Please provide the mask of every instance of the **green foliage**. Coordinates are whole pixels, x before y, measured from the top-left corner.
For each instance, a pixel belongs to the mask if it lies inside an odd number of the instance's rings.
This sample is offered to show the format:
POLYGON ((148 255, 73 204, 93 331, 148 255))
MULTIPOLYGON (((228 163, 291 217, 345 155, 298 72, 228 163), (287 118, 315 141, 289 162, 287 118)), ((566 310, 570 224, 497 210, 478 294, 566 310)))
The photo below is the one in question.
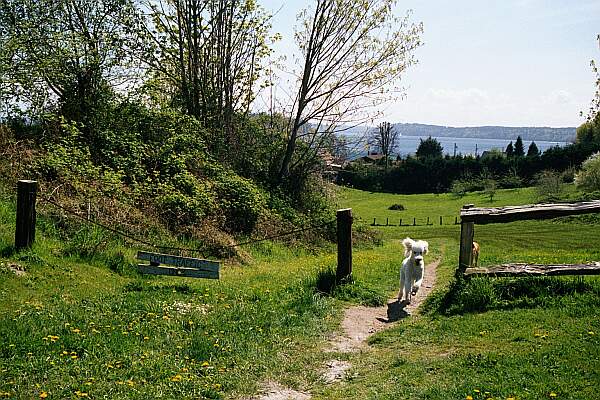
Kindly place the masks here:
POLYGON ((582 163, 581 170, 575 175, 575 182, 580 189, 590 192, 593 191, 600 191, 600 153, 596 153, 582 163))
POLYGON ((538 148, 534 141, 533 140, 528 148, 527 155, 527 157, 536 157, 540 155, 539 149, 538 148))
POLYGON ((505 152, 507 158, 508 157, 509 158, 514 156, 514 149, 512 141, 507 145, 505 152))
POLYGON ((525 155, 523 142, 521 136, 518 136, 515 142, 514 149, 514 156, 517 157, 522 157, 525 155))
POLYGON ((537 175, 537 179, 536 190, 539 201, 551 202, 556 201, 561 199, 564 191, 564 184, 560 173, 550 170, 546 170, 537 175))
POLYGON ((251 181, 233 174, 220 173, 216 178, 214 188, 219 199, 219 206, 223 213, 226 219, 225 228, 230 231, 239 232, 251 232, 254 228, 260 217, 264 212, 266 207, 266 202, 265 197, 260 189, 251 181))
POLYGON ((443 157, 443 148, 440 142, 436 139, 431 137, 431 136, 424 140, 422 138, 416 151, 416 156, 418 159, 433 158, 439 158, 443 157))

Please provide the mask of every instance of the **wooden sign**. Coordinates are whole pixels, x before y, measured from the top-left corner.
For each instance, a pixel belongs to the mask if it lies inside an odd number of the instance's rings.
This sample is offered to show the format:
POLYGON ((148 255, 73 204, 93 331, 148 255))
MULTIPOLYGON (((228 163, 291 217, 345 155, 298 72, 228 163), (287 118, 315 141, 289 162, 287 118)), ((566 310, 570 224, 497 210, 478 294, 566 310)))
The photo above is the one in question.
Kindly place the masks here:
POLYGON ((164 254, 138 251, 137 259, 150 262, 150 264, 138 264, 138 271, 145 274, 166 275, 199 278, 216 279, 220 279, 220 263, 215 261, 186 257, 176 256, 164 254), (171 266, 160 265, 166 264, 171 266))

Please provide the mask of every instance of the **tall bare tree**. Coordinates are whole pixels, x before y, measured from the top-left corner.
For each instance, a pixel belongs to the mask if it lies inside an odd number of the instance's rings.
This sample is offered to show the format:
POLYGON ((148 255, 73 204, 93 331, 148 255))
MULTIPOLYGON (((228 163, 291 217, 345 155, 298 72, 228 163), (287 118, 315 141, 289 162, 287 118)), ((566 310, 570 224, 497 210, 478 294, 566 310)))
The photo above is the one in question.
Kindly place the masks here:
POLYGON ((389 163, 389 158, 395 149, 397 145, 397 140, 399 133, 389 122, 381 122, 376 130, 374 130, 369 140, 369 144, 373 145, 378 148, 383 155, 385 160, 385 166, 387 170, 389 163))
POLYGON ((253 0, 148 0, 144 3, 150 14, 146 27, 146 37, 150 44, 149 49, 144 58, 154 77, 150 82, 158 87, 154 94, 165 95, 171 106, 179 106, 184 112, 201 120, 205 125, 222 132, 223 145, 234 145, 233 119, 236 112, 247 113, 255 95, 257 81, 263 71, 262 63, 270 51, 269 43, 270 18, 253 0))
POLYGON ((402 18, 395 17, 393 13, 394 0, 316 0, 313 7, 305 10, 299 15, 300 25, 296 32, 296 40, 302 53, 302 64, 292 105, 287 130, 287 141, 278 176, 279 183, 287 178, 292 170, 307 171, 310 167, 311 161, 324 136, 331 135, 344 126, 357 125, 372 118, 381 104, 399 97, 403 93, 398 83, 402 74, 414 61, 413 52, 421 43, 422 25, 410 23, 408 14, 402 18), (303 140, 302 151, 296 152, 299 140, 303 140))

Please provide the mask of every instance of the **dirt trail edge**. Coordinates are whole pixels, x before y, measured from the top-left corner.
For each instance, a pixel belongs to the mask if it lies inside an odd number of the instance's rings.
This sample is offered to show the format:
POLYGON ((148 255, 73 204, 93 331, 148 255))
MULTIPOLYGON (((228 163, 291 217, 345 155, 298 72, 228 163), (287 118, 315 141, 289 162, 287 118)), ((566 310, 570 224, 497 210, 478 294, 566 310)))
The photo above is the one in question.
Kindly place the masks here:
MULTIPOLYGON (((376 307, 353 306, 345 310, 344 318, 341 325, 343 332, 331 339, 325 351, 330 352, 347 353, 361 351, 367 348, 367 339, 375 333, 391 327, 393 323, 406 317, 417 313, 417 309, 434 288, 436 279, 436 270, 439 264, 439 259, 426 266, 423 283, 417 295, 413 296, 411 304, 403 307, 396 298, 390 300, 386 306, 376 307)), ((309 393, 297 391, 283 387, 275 382, 268 382, 263 385, 260 395, 251 397, 252 400, 308 400, 312 397, 309 393)), ((352 366, 349 362, 332 359, 326 363, 322 371, 323 380, 327 385, 343 380, 347 372, 352 366)))

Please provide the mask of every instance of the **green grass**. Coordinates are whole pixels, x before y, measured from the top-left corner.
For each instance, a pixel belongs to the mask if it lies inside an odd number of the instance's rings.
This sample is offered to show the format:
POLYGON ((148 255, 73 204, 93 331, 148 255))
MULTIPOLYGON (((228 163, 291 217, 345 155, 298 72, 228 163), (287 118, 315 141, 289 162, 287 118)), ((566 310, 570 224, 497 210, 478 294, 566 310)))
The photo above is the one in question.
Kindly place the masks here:
MULTIPOLYGON (((91 398, 240 398, 255 394, 261 382, 273 380, 288 386, 310 391, 318 399, 466 399, 469 394, 475 399, 545 399, 555 392, 559 399, 600 399, 595 389, 600 386, 600 283, 597 278, 515 279, 477 279, 457 284, 452 279, 458 257, 459 226, 380 227, 383 246, 357 246, 353 256, 354 284, 332 287, 331 276, 337 258, 332 248, 319 254, 266 242, 249 249, 256 260, 248 265, 224 265, 221 281, 139 276, 133 268, 135 249, 93 229, 64 238, 50 221, 40 217, 37 243, 30 252, 13 253, 14 209, 10 195, 0 194, 0 285, 0 397, 31 399, 47 392, 49 398, 76 398, 84 393, 91 398), (426 315, 401 321, 394 327, 371 338, 371 350, 350 355, 323 353, 329 336, 340 326, 341 310, 348 302, 375 305, 396 293, 402 240, 406 236, 430 241, 429 260, 440 259, 437 290, 422 308, 426 315), (332 386, 323 385, 318 371, 326 361, 336 356, 353 364, 349 378, 332 386), (25 267, 28 274, 19 278, 6 268, 13 262, 25 267), (330 288, 332 296, 319 294, 318 286, 330 288)), ((476 226, 475 238, 481 245, 480 264, 487 265, 505 261, 570 262, 600 260, 600 239, 596 220, 576 218, 569 221, 529 221, 507 224, 476 226)), ((458 200, 446 195, 396 196, 341 189, 339 207, 352 207, 356 219, 371 223, 373 218, 402 213, 419 218, 444 215, 453 221, 463 203, 490 206, 536 202, 532 189, 500 191, 492 204, 477 193, 458 200), (393 203, 403 204, 407 211, 386 210, 393 203)))

